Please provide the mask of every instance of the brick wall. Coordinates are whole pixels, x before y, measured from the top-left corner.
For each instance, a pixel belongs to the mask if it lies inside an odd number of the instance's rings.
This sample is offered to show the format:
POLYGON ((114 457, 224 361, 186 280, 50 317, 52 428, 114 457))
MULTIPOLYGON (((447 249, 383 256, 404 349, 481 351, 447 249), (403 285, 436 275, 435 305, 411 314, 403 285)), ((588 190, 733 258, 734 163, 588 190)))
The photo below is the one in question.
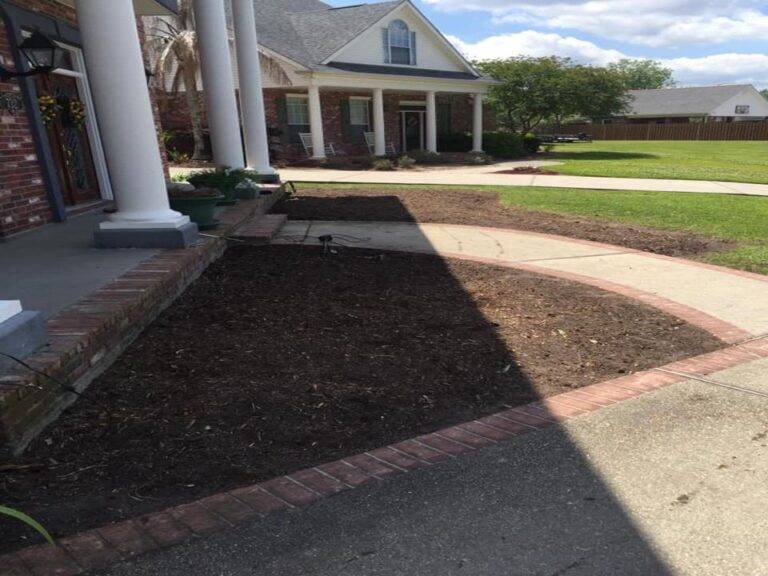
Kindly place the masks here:
MULTIPOLYGON (((27 114, 23 108, 12 114, 5 110, 0 111, 0 238, 50 222, 53 218, 45 187, 41 168, 39 164, 27 114)), ((22 4, 24 8, 74 23, 74 11, 56 2, 49 0, 25 0, 22 4)), ((11 47, 11 36, 4 23, 0 20, 0 64, 7 68, 14 69, 14 63, 11 47)), ((14 80, 0 81, 0 92, 21 95, 19 84, 14 80)))
MULTIPOLYGON (((344 134, 341 112, 342 101, 352 96, 371 96, 370 91, 335 91, 323 90, 321 94, 321 100, 325 140, 350 155, 367 154, 369 149, 363 144, 356 144, 348 142, 344 134)), ((178 139, 179 147, 188 152, 183 142, 182 134, 189 132, 191 124, 185 94, 176 94, 162 93, 158 96, 162 124, 165 129, 176 131, 181 135, 178 139)), ((392 143, 399 152, 401 145, 401 122, 399 112, 401 100, 424 101, 426 97, 420 94, 406 93, 384 92, 385 127, 387 146, 392 143)), ((473 107, 472 98, 465 94, 439 94, 437 98, 438 103, 450 102, 452 132, 471 132, 473 117, 473 107)), ((306 93, 302 88, 271 88, 264 90, 265 108, 268 126, 281 128, 278 106, 287 93, 306 93)), ((301 144, 283 144, 283 156, 292 160, 303 160, 306 156, 301 144)), ((486 108, 484 119, 484 130, 495 130, 495 124, 490 109, 486 108)), ((203 119, 205 127, 205 115, 203 110, 203 119)), ((199 100, 203 102, 202 93, 199 100)))
MULTIPOLYGON (((0 109, 0 239, 51 222, 54 217, 49 202, 41 167, 37 157, 28 115, 24 107, 13 114, 0 109)), ((17 2, 23 8, 65 21, 76 27, 76 18, 74 10, 52 0, 26 0, 17 2)), ((10 34, 2 20, 0 20, 0 65, 14 69, 10 34)), ((14 80, 0 82, 0 93, 21 94, 18 82, 14 80)), ((159 143, 167 175, 168 166, 164 147, 161 140, 159 143)), ((160 129, 160 115, 153 96, 156 124, 160 129)))

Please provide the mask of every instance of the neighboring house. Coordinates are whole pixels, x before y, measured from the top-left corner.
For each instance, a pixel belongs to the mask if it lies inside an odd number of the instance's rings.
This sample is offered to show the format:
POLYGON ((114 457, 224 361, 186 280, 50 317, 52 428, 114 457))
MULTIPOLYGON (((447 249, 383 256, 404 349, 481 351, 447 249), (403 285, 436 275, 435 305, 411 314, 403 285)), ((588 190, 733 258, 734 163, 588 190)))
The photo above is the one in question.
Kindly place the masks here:
MULTIPOLYGON (((481 75, 409 0, 403 0, 335 8, 317 0, 259 0, 255 2, 259 49, 283 68, 282 83, 273 74, 263 73, 264 98, 268 126, 281 135, 287 157, 306 157, 298 134, 312 133, 318 157, 323 156, 318 143, 330 144, 348 154, 368 153, 363 133, 375 131, 387 150, 406 151, 416 149, 438 150, 440 136, 455 132, 476 132, 491 126, 491 119, 483 115, 482 96, 493 81, 481 75)), ((188 130, 189 122, 183 97, 167 95, 161 107, 164 127, 176 130, 188 130)))
POLYGON ((768 101, 753 85, 721 85, 717 86, 677 88, 668 88, 649 90, 633 90, 629 92, 630 98, 629 110, 624 116, 613 121, 622 121, 636 124, 665 123, 715 122, 759 121, 768 119, 768 101))
MULTIPOLYGON (((119 187, 110 174, 104 142, 108 141, 110 124, 98 116, 95 106, 97 83, 86 68, 87 52, 83 46, 84 33, 72 0, 0 0, 0 66, 12 71, 26 65, 18 46, 36 30, 59 45, 62 57, 58 68, 51 73, 22 78, 0 77, 0 239, 54 221, 62 221, 84 209, 98 209, 104 201, 113 199, 113 190, 119 187), (44 96, 55 97, 58 112, 44 119, 39 99, 44 96), (83 122, 73 120, 69 106, 82 106, 83 122)), ((136 29, 136 14, 170 14, 175 8, 175 0, 136 0, 134 14, 129 3, 119 0, 110 14, 111 22, 100 23, 99 28, 106 29, 121 18, 132 18, 134 33, 136 29)), ((101 94, 109 90, 113 79, 106 78, 98 82, 101 94)), ((137 91, 146 98, 146 79, 142 72, 137 91)), ((115 57, 112 65, 117 69, 125 64, 115 57)), ((109 51, 98 48, 99 57, 109 51)), ((157 141, 153 126, 152 138, 157 141)))

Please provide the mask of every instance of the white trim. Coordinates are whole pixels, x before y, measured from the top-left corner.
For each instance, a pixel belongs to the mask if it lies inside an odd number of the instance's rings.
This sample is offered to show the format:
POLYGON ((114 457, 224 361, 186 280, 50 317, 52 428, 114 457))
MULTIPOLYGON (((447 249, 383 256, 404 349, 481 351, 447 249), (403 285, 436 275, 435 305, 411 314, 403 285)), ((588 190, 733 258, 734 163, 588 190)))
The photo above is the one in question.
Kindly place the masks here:
POLYGON ((426 100, 400 100, 399 103, 400 106, 419 106, 426 107, 426 100))
MULTIPOLYGON (((401 9, 406 6, 412 9, 418 18, 439 38, 440 42, 452 52, 469 72, 479 77, 480 75, 463 55, 458 50, 410 0, 403 0, 401 3, 395 6, 378 20, 342 46, 320 63, 326 65, 330 62, 348 46, 358 38, 365 32, 378 25, 396 11, 401 9)), ((418 65, 398 65, 407 68, 418 68, 418 65)), ((394 64, 387 65, 398 66, 394 64)))
POLYGON ((101 197, 105 200, 112 200, 114 197, 99 130, 98 123, 93 103, 84 60, 81 49, 64 43, 56 42, 60 47, 70 53, 74 70, 62 69, 55 69, 50 73, 76 79, 79 96, 83 102, 86 114, 86 120, 85 127, 91 150, 92 159, 101 197))
POLYGON ((311 81, 311 85, 327 88, 334 88, 355 90, 379 88, 392 91, 402 91, 425 92, 430 91, 454 93, 485 93, 489 86, 497 83, 480 79, 456 79, 436 78, 421 76, 408 76, 359 73, 340 73, 336 71, 323 71, 314 71, 311 81))
POLYGON ((352 100, 367 100, 369 101, 373 98, 369 96, 356 96, 352 95, 354 96, 349 96, 349 99, 352 100))

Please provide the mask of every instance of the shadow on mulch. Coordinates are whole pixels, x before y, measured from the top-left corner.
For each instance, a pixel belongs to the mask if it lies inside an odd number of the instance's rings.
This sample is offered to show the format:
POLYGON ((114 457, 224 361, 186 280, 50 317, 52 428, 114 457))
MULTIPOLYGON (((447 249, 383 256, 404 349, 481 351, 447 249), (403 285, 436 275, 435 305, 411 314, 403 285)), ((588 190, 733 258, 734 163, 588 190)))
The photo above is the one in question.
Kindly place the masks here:
POLYGON ((494 227, 553 234, 611 244, 671 256, 689 256, 731 249, 735 244, 690 232, 672 231, 606 221, 579 216, 564 215, 528 210, 502 204, 495 193, 449 188, 442 189, 409 187, 397 188, 315 188, 310 185, 300 185, 296 196, 279 204, 273 211, 287 214, 292 220, 329 220, 394 221, 461 224, 494 227))
MULTIPOLYGON (((58 536, 163 508, 367 450, 595 382, 716 349, 722 345, 711 336, 661 312, 594 288, 524 272, 425 255, 344 249, 328 252, 299 246, 233 247, 167 309, 52 427, 45 431, 22 457, 7 463, 0 475, 0 501, 30 513, 58 536), (15 471, 7 465, 32 467, 15 471)), ((0 520, 0 550, 7 551, 37 540, 12 521, 0 520)))

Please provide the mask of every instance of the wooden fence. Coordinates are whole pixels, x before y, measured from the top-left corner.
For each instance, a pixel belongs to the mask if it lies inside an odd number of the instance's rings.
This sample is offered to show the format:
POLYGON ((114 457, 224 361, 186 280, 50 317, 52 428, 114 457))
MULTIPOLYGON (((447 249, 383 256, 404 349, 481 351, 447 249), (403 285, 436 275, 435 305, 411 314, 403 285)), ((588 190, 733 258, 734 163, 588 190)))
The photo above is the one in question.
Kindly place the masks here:
POLYGON ((540 128, 536 131, 541 134, 572 134, 585 133, 594 140, 768 140, 768 122, 735 122, 731 123, 715 122, 705 123, 671 124, 575 124, 563 125, 559 129, 552 126, 540 128))

